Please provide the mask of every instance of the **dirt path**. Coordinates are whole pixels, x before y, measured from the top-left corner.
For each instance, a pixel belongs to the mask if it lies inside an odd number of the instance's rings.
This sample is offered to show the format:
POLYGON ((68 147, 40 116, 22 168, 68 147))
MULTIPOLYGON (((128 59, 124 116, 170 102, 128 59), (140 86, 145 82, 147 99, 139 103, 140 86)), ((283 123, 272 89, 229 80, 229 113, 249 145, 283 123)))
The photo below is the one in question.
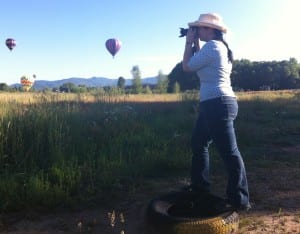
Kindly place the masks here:
MULTIPOLYGON (((113 207, 110 209, 94 209, 78 211, 71 213, 52 214, 40 216, 36 214, 24 219, 19 218, 19 220, 9 220, 11 221, 10 225, 5 228, 7 230, 0 232, 0 233, 15 234, 51 234, 80 233, 86 233, 129 234, 140 234, 147 233, 148 228, 144 219, 145 207, 145 201, 131 201, 127 203, 125 202, 115 209, 113 207)), ((294 211, 284 211, 275 213, 269 212, 252 211, 247 214, 240 214, 240 233, 247 234, 269 233, 272 234, 276 233, 281 234, 291 233, 300 234, 300 211, 294 211)))
MULTIPOLYGON (((11 234, 70 234, 78 233, 101 234, 147 234, 149 229, 145 220, 145 210, 148 203, 155 195, 159 194, 168 187, 178 186, 181 182, 176 181, 162 181, 155 189, 144 189, 129 197, 124 198, 123 201, 116 204, 106 205, 106 208, 83 209, 72 212, 62 212, 42 215, 34 213, 25 215, 18 214, 2 217, 1 229, 0 233, 11 234)), ((272 234, 276 233, 281 234, 291 233, 300 234, 300 210, 299 206, 300 192, 294 191, 277 191, 276 196, 271 196, 262 190, 262 194, 256 198, 257 202, 250 213, 240 214, 240 224, 239 233, 246 234, 272 234), (263 202, 258 198, 261 197, 263 202), (275 205, 280 203, 280 206, 275 205)), ((255 188, 259 189, 259 185, 255 188)))

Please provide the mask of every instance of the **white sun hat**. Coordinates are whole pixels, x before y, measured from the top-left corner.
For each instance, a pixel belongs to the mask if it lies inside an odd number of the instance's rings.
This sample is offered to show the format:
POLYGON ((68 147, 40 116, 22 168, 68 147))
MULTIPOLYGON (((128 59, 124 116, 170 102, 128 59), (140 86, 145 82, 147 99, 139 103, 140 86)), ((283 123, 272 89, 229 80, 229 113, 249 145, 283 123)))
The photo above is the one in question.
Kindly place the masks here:
POLYGON ((202 14, 200 15, 198 20, 187 24, 191 27, 200 27, 198 26, 208 27, 220 30, 221 31, 224 33, 226 33, 228 29, 226 25, 224 24, 221 16, 215 13, 205 13, 207 14, 202 14))

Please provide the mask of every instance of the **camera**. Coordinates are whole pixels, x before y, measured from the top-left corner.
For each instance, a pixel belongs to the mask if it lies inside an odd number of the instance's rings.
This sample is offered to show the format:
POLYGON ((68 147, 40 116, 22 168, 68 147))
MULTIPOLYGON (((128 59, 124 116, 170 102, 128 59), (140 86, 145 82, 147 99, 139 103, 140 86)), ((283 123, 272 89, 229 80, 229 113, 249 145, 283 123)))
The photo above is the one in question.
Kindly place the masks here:
MULTIPOLYGON (((186 36, 189 29, 187 28, 180 28, 180 33, 179 37, 183 37, 186 36)), ((191 27, 193 31, 194 30, 198 28, 197 27, 191 27)))
POLYGON ((187 35, 188 29, 184 28, 180 28, 180 33, 179 37, 183 37, 187 35))

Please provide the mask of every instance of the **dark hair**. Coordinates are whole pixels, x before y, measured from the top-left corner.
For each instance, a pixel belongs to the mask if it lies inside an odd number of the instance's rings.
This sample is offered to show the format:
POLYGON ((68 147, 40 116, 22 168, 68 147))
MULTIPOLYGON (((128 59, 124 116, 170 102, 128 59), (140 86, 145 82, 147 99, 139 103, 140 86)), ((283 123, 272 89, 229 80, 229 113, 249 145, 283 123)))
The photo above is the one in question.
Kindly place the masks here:
POLYGON ((227 42, 224 40, 223 36, 223 32, 217 29, 215 29, 215 33, 216 37, 215 39, 220 41, 224 43, 223 44, 226 46, 228 53, 227 51, 228 61, 232 63, 233 63, 233 53, 229 47, 227 42))

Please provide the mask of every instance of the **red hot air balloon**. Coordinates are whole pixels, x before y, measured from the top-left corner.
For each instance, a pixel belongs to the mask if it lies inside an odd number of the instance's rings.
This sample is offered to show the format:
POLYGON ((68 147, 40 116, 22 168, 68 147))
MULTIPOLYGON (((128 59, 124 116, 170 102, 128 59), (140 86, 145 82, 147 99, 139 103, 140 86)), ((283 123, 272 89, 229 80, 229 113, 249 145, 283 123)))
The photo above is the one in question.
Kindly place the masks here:
POLYGON ((14 39, 10 38, 9 37, 6 41, 6 45, 12 52, 12 50, 16 45, 16 41, 14 39))
POLYGON ((120 49, 122 44, 121 41, 117 40, 119 39, 110 38, 112 39, 108 39, 105 44, 105 45, 107 49, 107 50, 112 54, 113 58, 120 49))
POLYGON ((20 78, 20 82, 24 91, 29 91, 29 89, 33 86, 35 79, 34 79, 35 77, 34 76, 32 77, 24 75, 20 78))

